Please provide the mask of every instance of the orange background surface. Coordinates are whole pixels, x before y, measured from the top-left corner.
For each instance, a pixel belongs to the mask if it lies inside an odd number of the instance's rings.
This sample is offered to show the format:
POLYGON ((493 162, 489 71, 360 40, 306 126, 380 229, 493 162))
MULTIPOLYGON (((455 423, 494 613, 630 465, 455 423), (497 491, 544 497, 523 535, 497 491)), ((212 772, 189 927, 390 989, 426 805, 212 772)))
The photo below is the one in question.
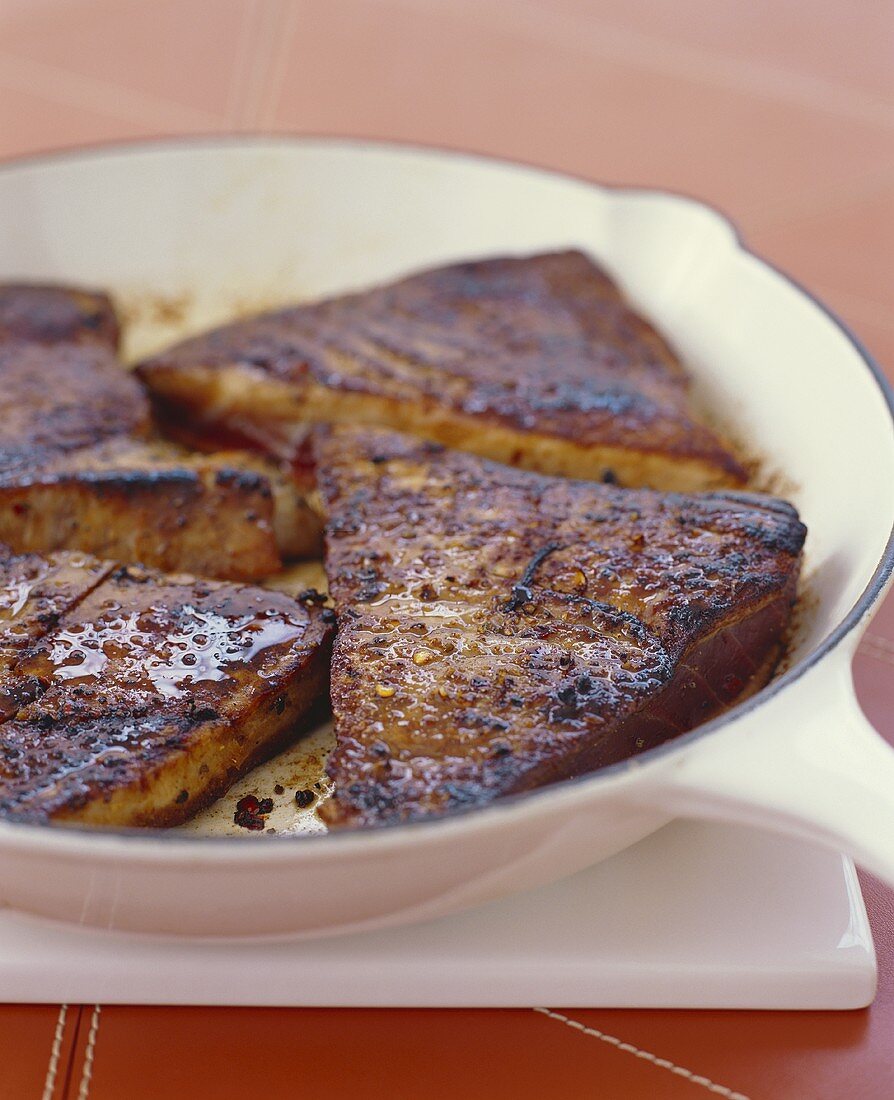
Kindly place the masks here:
MULTIPOLYGON (((804 282, 840 313, 894 378, 894 3, 879 0, 331 0, 0 0, 0 157, 118 139, 222 132, 328 133, 406 139, 510 156, 604 181, 664 186, 706 198, 733 216, 749 245, 804 282)), ((123 1100, 191 1095, 226 1100, 321 1093, 333 1097, 636 1097, 877 1098, 894 1096, 894 894, 863 878, 882 968, 878 1002, 867 1012, 809 1014, 569 1010, 590 1033, 530 1011, 383 1011, 103 1008, 70 1006, 0 1007, 0 1096, 123 1100)), ((872 721, 894 742, 894 603, 889 600, 862 645, 854 667, 861 700, 872 721)))

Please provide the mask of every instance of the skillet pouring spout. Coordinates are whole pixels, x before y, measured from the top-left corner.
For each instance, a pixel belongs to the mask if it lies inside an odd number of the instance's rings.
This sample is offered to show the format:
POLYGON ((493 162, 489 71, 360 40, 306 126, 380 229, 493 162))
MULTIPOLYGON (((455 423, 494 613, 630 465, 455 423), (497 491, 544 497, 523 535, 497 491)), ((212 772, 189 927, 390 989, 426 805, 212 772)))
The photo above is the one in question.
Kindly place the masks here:
POLYGON ((634 797, 678 816, 735 822, 788 834, 845 852, 889 885, 894 886, 894 749, 868 724, 855 697, 850 668, 850 652, 841 647, 775 696, 710 737, 694 741, 686 752, 660 763, 649 782, 637 787, 634 797))

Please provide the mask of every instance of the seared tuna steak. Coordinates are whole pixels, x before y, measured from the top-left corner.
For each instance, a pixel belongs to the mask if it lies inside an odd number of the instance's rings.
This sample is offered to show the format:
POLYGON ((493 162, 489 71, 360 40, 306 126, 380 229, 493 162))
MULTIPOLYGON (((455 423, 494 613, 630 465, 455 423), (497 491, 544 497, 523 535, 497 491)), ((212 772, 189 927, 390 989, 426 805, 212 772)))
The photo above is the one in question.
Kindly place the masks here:
POLYGON ((521 258, 496 258, 431 270, 376 289, 270 313, 232 324, 188 341, 142 364, 138 369, 167 416, 197 432, 202 425, 212 439, 234 431, 238 438, 266 439, 280 454, 286 444, 300 449, 301 433, 314 423, 359 422, 403 431, 504 462, 550 474, 596 478, 608 475, 625 484, 687 490, 743 483, 744 471, 722 440, 696 417, 691 406, 688 375, 667 342, 627 304, 611 279, 581 252, 564 252, 521 258))
POLYGON ((379 825, 445 814, 626 759, 713 717, 766 684, 777 660, 795 596, 805 530, 792 506, 772 498, 724 492, 682 496, 536 475, 393 434, 341 427, 322 434, 316 459, 327 517, 326 569, 339 620, 331 690, 338 742, 327 767, 337 792, 322 810, 330 825, 379 825))

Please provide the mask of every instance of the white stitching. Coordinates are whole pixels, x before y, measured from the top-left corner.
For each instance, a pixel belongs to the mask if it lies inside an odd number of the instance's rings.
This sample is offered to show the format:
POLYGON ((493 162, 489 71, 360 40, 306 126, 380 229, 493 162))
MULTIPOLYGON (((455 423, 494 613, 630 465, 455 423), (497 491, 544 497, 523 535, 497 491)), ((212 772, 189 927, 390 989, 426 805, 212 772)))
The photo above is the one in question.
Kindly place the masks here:
POLYGON ((87 1100, 91 1084, 97 1034, 100 1020, 101 1006, 97 1003, 93 1009, 85 1052, 81 1078, 77 1096, 77 1100, 87 1100))
POLYGON ((534 1011, 599 1040, 656 1066, 688 1080, 689 1082, 704 1088, 708 1091, 722 1096, 729 1100, 750 1100, 747 1096, 722 1085, 716 1084, 706 1077, 697 1074, 666 1059, 657 1057, 651 1053, 594 1028, 589 1027, 578 1021, 544 1007, 534 1007, 534 1011))
POLYGON ((59 1011, 53 1038, 45 1081, 41 1100, 52 1100, 64 1036, 68 1005, 62 1004, 59 1011))

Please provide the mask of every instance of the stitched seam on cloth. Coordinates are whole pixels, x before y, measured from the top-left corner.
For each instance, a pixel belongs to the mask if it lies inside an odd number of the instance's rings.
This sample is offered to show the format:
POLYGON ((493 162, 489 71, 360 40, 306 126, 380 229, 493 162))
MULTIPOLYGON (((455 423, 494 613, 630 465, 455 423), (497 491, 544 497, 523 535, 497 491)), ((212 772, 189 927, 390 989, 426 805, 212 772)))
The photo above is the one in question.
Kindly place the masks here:
POLYGON ((75 1061, 78 1054, 81 1034, 84 1006, 78 1004, 74 1024, 69 1053, 66 1060, 64 1077, 60 1092, 61 1100, 70 1100, 75 1061))
POLYGON ((49 1059, 41 1100, 52 1100, 57 1076, 62 1045, 65 1029, 68 1008, 68 1004, 62 1004, 58 1014, 49 1059))
POLYGON ((715 1094, 723 1096, 728 1100, 750 1100, 746 1095, 714 1082, 702 1075, 697 1074, 668 1060, 657 1056, 647 1051, 625 1042, 616 1037, 585 1025, 581 1022, 544 1007, 535 1007, 533 1011, 563 1024, 573 1029, 597 1039, 617 1049, 672 1073, 715 1094))
POLYGON ((100 1022, 101 1006, 97 1003, 93 1008, 89 1029, 82 1070, 77 1096, 77 1100, 87 1100, 90 1088, 95 1054, 96 1040, 100 1022))

